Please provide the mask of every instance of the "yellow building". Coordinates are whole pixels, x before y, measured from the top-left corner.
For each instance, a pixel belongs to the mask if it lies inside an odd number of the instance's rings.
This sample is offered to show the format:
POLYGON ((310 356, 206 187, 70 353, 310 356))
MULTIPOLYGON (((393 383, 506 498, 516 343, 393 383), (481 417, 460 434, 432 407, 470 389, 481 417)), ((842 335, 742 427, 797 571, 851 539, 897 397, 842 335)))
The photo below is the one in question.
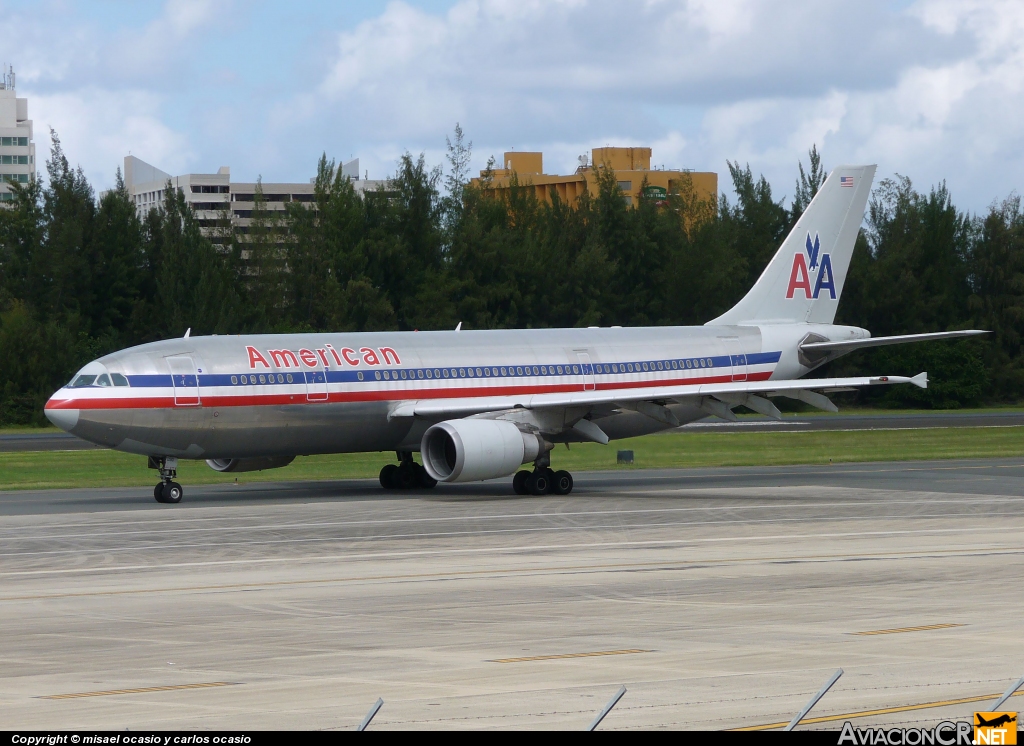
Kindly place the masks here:
POLYGON ((534 189, 538 199, 550 203, 552 190, 558 195, 559 199, 573 206, 584 190, 589 190, 591 196, 597 196, 598 187, 593 168, 607 167, 613 170, 624 198, 630 205, 636 205, 646 178, 647 196, 665 200, 670 193, 684 189, 688 178, 697 197, 716 204, 718 191, 716 173, 651 168, 651 147, 605 147, 593 149, 590 163, 581 166, 572 175, 552 175, 543 173, 543 154, 539 152, 504 152, 503 168, 492 170, 488 181, 487 172, 481 171, 481 177, 472 180, 473 185, 492 196, 499 196, 509 188, 514 173, 520 186, 534 189))

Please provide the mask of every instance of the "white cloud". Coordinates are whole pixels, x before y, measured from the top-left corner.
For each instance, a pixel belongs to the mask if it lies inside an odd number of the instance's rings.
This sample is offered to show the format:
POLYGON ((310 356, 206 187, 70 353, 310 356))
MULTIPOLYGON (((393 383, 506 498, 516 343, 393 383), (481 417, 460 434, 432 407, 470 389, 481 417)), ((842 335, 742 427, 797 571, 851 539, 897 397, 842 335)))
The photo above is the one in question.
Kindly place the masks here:
POLYGON ((191 0, 173 0, 128 22, 109 23, 95 7, 64 6, 59 0, 28 10, 0 2, 10 37, 19 39, 17 66, 42 143, 46 122, 56 125, 73 160, 80 160, 99 187, 108 186, 113 170, 129 150, 169 171, 230 164, 235 175, 287 180, 311 176, 320 151, 344 161, 354 154, 375 178, 392 172, 403 151, 426 152, 432 164, 443 162, 443 139, 458 120, 475 144, 475 167, 508 149, 544 150, 547 171, 572 170, 579 154, 604 144, 651 145, 656 163, 726 173, 725 159, 744 161, 770 178, 779 194, 791 192, 797 161, 816 142, 828 163, 877 161, 881 174, 906 173, 921 187, 946 178, 958 200, 978 210, 1017 186, 1024 164, 1024 135, 1017 124, 1024 116, 1024 5, 1017 0, 918 0, 907 6, 876 0, 677 0, 454 0, 445 12, 429 12, 400 1, 343 28, 308 29, 323 45, 297 45, 292 59, 274 59, 279 5, 235 6, 191 0), (267 61, 296 70, 285 85, 252 86, 249 68, 267 61))
POLYGON ((921 12, 898 13, 879 3, 811 2, 755 2, 751 0, 650 0, 643 4, 624 4, 603 0, 567 2, 510 2, 506 0, 463 0, 440 16, 395 1, 379 15, 339 34, 335 59, 313 94, 303 95, 288 111, 313 127, 324 118, 350 142, 399 142, 414 150, 437 143, 457 120, 477 142, 478 161, 512 147, 547 150, 546 167, 606 142, 661 145, 666 151, 653 154, 656 162, 723 171, 725 158, 750 160, 756 170, 794 172, 796 160, 813 144, 843 139, 854 100, 875 110, 872 100, 915 84, 906 71, 921 69, 920 86, 940 86, 941 92, 914 89, 912 98, 903 95, 895 102, 903 120, 942 119, 943 108, 956 104, 949 87, 963 88, 964 63, 976 34, 963 21, 952 24, 926 20, 921 12), (659 107, 695 107, 704 110, 703 126, 686 128, 652 112, 659 107), (953 62, 943 75, 928 74, 945 59, 953 62))
POLYGON ((88 89, 72 93, 30 96, 29 115, 34 124, 37 148, 38 170, 45 175, 44 161, 49 155, 49 128, 53 127, 61 139, 62 147, 72 166, 80 165, 98 190, 113 184, 115 170, 129 152, 172 173, 185 172, 192 160, 187 137, 170 129, 160 121, 161 103, 158 96, 144 91, 108 91, 101 89, 88 89))

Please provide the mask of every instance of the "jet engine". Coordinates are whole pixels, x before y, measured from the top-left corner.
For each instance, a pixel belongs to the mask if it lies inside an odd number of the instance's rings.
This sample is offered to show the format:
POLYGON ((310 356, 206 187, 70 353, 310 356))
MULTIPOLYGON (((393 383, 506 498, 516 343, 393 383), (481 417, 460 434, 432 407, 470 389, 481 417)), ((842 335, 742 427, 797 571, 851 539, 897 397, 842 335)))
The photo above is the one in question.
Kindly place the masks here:
POLYGON ((522 464, 536 459, 540 452, 552 447, 537 435, 521 432, 515 424, 505 421, 473 419, 448 420, 434 425, 424 433, 421 443, 421 455, 425 469, 431 477, 441 482, 464 482, 484 480, 510 475, 522 464))
POLYGON ((251 458, 211 459, 205 460, 208 466, 218 472, 243 472, 278 468, 286 466, 294 460, 295 456, 274 456, 251 458))

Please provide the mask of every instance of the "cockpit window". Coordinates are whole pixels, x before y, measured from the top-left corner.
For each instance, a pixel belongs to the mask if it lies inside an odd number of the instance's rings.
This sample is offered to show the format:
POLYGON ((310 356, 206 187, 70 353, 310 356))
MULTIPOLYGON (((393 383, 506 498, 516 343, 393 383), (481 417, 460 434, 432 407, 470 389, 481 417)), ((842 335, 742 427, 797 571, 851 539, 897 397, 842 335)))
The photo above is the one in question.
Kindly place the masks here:
POLYGON ((108 387, 112 386, 110 378, 107 374, 103 374, 98 376, 96 382, 96 386, 108 387))
POLYGON ((111 376, 114 386, 125 387, 129 386, 129 383, 127 379, 124 375, 117 373, 112 373, 111 376))
POLYGON ((73 382, 71 385, 72 388, 79 388, 93 386, 97 376, 93 375, 79 375, 73 382))

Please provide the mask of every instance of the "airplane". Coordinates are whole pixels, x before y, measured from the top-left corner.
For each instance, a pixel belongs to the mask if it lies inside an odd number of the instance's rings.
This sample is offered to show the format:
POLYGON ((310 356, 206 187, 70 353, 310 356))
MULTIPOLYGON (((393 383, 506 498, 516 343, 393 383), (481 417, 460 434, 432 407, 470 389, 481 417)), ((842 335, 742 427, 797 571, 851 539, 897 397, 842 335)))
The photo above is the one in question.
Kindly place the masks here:
POLYGON ((398 462, 383 466, 379 480, 384 489, 406 489, 513 476, 515 494, 570 494, 574 485, 570 472, 552 469, 552 450, 558 443, 610 441, 665 430, 712 415, 735 420, 734 408, 742 406, 777 419, 782 415, 770 399, 785 396, 827 411, 838 411, 826 393, 857 388, 907 383, 925 388, 928 374, 814 379, 803 376, 837 357, 867 347, 969 336, 986 332, 969 330, 873 338, 866 329, 833 323, 876 169, 871 166, 840 166, 831 173, 753 287, 733 308, 703 326, 681 327, 491 330, 429 331, 189 336, 132 347, 91 361, 47 401, 44 414, 57 426, 97 445, 144 456, 161 477, 153 496, 160 503, 180 503, 184 491, 176 479, 179 459, 202 459, 220 473, 284 467, 300 454, 395 451, 398 462))
POLYGON ((1016 722, 1016 715, 1012 716, 1007 713, 1003 713, 994 718, 990 721, 985 720, 980 713, 974 713, 977 720, 976 726, 981 727, 997 727, 1011 723, 1016 722))

